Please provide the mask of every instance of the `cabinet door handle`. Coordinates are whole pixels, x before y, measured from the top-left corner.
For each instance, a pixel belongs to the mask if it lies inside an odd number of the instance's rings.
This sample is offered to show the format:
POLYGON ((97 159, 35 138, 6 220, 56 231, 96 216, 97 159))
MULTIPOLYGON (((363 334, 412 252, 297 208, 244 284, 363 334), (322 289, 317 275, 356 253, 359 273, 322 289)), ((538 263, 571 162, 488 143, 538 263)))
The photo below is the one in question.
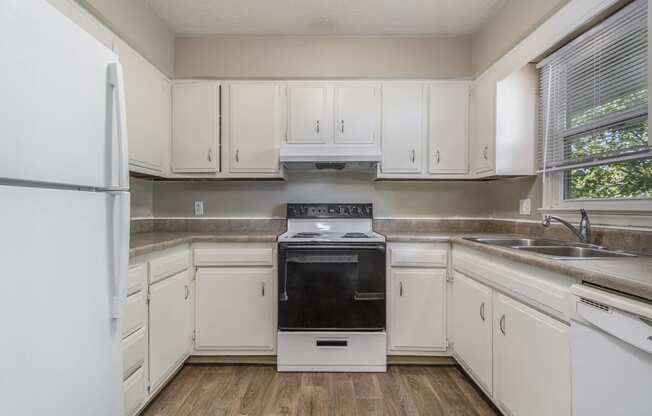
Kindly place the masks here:
POLYGON ((262 282, 261 289, 261 296, 264 297, 265 295, 265 282, 262 282))
POLYGON ((439 164, 440 162, 440 152, 438 149, 435 154, 436 163, 439 164))
POLYGON ((235 158, 236 163, 239 163, 239 149, 236 149, 235 158))
POLYGON ((210 147, 208 150, 207 158, 209 162, 212 162, 212 150, 210 147))
POLYGON ((184 288, 185 293, 184 300, 186 300, 188 299, 190 295, 190 291, 188 285, 185 285, 184 288))
POLYGON ((320 132, 320 123, 318 119, 316 122, 316 126, 315 130, 318 135, 320 132))
POLYGON ((340 125, 340 131, 343 135, 344 131, 344 120, 341 120, 340 125))
POLYGON ((415 160, 416 154, 415 149, 412 149, 411 154, 411 158, 410 156, 411 163, 415 164, 415 160))
POLYGON ((484 146, 482 153, 482 158, 483 156, 484 160, 488 160, 488 146, 484 146))
POLYGON ((480 308, 480 316, 482 321, 484 322, 486 318, 485 315, 485 304, 486 303, 482 302, 480 308))
POLYGON ((400 283, 399 281, 399 291, 400 297, 403 297, 404 292, 404 288, 402 280, 400 283))
POLYGON ((505 320, 506 318, 504 314, 503 314, 500 319, 499 324, 500 329, 503 335, 506 335, 505 324, 505 320))

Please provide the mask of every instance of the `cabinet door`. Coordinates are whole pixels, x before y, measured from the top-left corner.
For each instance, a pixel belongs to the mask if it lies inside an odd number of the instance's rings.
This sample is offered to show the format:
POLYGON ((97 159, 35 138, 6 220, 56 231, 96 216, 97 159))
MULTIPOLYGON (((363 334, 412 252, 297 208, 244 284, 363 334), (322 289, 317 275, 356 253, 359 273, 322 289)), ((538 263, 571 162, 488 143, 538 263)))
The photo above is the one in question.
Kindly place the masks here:
POLYGON ((163 77, 154 67, 135 51, 122 42, 117 41, 116 49, 124 69, 125 96, 126 102, 127 124, 129 139, 129 156, 131 166, 157 172, 162 171, 163 166, 162 150, 165 138, 161 136, 161 117, 163 97, 162 92, 163 77))
POLYGON ((415 84, 411 85, 383 85, 382 114, 382 173, 422 173, 422 156, 425 128, 425 88, 421 85, 415 84))
POLYGON ((316 85, 292 85, 287 87, 288 101, 288 124, 287 143, 325 143, 329 141, 332 133, 330 123, 332 113, 329 109, 328 103, 332 101, 332 88, 326 86, 316 85))
POLYGON ((186 270, 150 286, 149 321, 149 357, 150 383, 154 390, 170 373, 178 365, 187 357, 191 343, 192 329, 191 320, 192 316, 190 298, 191 294, 190 285, 190 273, 186 270))
POLYGON ((216 172, 219 168, 219 154, 217 145, 219 134, 218 117, 219 119, 218 96, 219 84, 212 82, 184 82, 173 85, 173 127, 172 150, 172 167, 174 172, 216 172))
POLYGON ((348 144, 374 144, 378 135, 380 115, 380 87, 373 85, 348 85, 335 87, 335 106, 336 110, 335 119, 335 126, 336 130, 335 139, 335 143, 348 144))
POLYGON ((274 173, 280 170, 279 151, 281 130, 279 101, 280 97, 280 86, 265 84, 236 84, 224 89, 227 94, 228 112, 226 116, 228 125, 226 133, 229 138, 230 152, 229 171, 239 173, 274 173))
POLYGON ((566 416, 571 414, 571 378, 569 332, 569 327, 519 302, 496 292, 494 299, 494 397, 502 409, 511 416, 566 416))
POLYGON ((454 340, 453 348, 458 359, 462 361, 489 394, 492 393, 492 293, 491 289, 462 274, 455 271, 452 295, 452 329, 454 340))
POLYGON ((468 127, 469 122, 468 115, 469 90, 467 84, 457 83, 442 83, 438 84, 431 84, 430 89, 429 173, 466 173, 468 169, 467 157, 468 127))
POLYGON ((391 298, 390 313, 390 349, 409 351, 444 351, 446 347, 445 327, 446 315, 445 295, 446 291, 446 269, 406 269, 392 268, 391 273, 391 285, 390 294, 391 298))
POLYGON ((494 168, 495 111, 496 90, 496 86, 493 74, 489 72, 478 79, 472 88, 471 95, 471 144, 470 148, 471 162, 473 173, 478 174, 489 172, 494 168))
POLYGON ((199 268, 196 274, 196 350, 256 351, 273 352, 275 336, 274 303, 274 268, 199 268))

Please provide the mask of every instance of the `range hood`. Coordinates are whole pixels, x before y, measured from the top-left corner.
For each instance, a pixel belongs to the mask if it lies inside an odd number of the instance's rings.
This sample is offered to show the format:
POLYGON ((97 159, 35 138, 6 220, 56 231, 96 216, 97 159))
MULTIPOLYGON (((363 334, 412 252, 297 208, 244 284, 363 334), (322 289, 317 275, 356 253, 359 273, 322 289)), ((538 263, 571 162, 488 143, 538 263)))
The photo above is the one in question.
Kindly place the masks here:
POLYGON ((330 145, 287 145, 280 148, 280 162, 289 170, 372 170, 376 168, 377 163, 381 161, 381 151, 375 146, 330 145))

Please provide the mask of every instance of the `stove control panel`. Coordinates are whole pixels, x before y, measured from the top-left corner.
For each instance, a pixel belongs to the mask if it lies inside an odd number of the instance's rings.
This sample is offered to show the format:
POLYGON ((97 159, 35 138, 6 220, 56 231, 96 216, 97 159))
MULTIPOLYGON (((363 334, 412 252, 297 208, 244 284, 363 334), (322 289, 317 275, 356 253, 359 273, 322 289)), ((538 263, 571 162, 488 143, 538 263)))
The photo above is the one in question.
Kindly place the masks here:
POLYGON ((349 218, 353 219, 360 218, 373 218, 373 204, 287 204, 287 218, 302 219, 349 218))

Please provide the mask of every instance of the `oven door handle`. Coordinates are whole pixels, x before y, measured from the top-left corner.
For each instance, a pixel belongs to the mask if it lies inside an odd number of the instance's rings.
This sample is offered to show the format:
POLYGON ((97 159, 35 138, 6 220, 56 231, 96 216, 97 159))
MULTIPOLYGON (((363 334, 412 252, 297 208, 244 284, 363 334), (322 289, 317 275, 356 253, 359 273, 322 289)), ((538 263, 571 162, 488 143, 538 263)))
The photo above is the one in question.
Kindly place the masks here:
POLYGON ((283 246, 280 248, 287 250, 303 250, 307 249, 322 250, 368 250, 385 251, 385 245, 363 246, 349 245, 345 246, 341 245, 328 245, 320 244, 318 245, 301 245, 283 246))
POLYGON ((363 292, 355 291, 354 296, 354 300, 357 301, 373 301, 384 300, 385 296, 384 292, 363 292))

